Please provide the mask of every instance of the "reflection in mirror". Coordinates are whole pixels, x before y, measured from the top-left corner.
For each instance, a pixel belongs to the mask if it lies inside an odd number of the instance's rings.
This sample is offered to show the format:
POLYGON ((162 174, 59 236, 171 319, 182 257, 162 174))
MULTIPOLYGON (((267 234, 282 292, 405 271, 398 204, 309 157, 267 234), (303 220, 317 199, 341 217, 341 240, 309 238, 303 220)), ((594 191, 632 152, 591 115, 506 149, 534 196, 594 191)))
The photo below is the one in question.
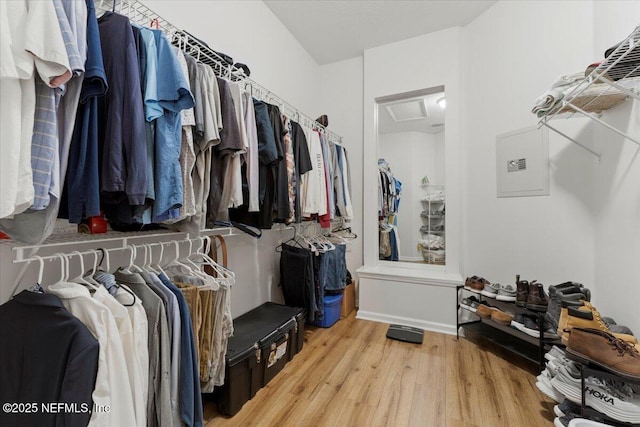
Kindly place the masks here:
POLYGON ((390 96, 378 100, 378 209, 379 231, 379 260, 421 264, 444 265, 446 261, 445 194, 445 122, 446 102, 444 86, 390 96))

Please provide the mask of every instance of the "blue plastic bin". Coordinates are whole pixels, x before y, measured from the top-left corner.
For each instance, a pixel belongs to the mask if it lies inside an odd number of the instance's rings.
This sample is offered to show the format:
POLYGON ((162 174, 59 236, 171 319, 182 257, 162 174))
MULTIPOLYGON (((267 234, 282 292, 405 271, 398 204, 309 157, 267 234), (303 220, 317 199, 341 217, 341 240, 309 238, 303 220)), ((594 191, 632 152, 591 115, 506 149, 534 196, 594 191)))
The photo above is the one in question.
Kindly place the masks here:
POLYGON ((344 295, 340 294, 335 295, 325 295, 323 299, 324 305, 324 318, 313 323, 320 327, 325 328, 329 328, 338 321, 340 317, 341 307, 342 300, 343 296, 344 295))

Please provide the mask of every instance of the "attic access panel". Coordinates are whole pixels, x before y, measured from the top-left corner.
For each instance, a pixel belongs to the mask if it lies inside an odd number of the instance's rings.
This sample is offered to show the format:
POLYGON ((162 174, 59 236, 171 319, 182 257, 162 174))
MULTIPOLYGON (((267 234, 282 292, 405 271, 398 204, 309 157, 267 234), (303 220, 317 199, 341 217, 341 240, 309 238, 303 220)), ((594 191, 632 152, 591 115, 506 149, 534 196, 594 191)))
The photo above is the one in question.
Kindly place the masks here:
POLYGON ((548 130, 544 127, 533 126, 496 136, 496 161, 497 197, 520 197, 549 195, 549 165, 548 142, 548 130))

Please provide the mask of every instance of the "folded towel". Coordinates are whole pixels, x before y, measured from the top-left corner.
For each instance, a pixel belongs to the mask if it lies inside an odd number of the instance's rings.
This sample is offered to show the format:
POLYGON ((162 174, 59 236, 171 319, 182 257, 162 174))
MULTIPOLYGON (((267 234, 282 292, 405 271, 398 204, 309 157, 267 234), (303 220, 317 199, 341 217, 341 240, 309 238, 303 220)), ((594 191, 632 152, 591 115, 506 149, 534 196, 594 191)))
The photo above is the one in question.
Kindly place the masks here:
POLYGON ((556 80, 552 85, 552 89, 555 88, 562 88, 560 87, 571 85, 579 81, 585 77, 585 74, 578 72, 579 73, 568 74, 559 76, 556 80))
POLYGON ((539 115, 546 112, 550 111, 560 101, 564 98, 564 92, 560 89, 551 89, 536 99, 534 107, 532 108, 532 112, 539 115))

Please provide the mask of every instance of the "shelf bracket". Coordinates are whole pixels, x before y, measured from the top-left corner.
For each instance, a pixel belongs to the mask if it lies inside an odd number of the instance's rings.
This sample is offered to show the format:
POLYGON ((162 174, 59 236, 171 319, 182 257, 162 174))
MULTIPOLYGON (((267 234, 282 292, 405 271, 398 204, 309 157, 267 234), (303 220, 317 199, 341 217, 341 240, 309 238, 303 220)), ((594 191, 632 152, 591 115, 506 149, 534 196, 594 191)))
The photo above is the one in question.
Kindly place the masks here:
POLYGON ((598 153, 578 141, 552 126, 546 121, 542 121, 541 124, 547 127, 553 131, 574 143, 592 154, 600 161, 601 157, 598 153))
POLYGON ((585 111, 567 101, 566 105, 567 105, 576 111, 584 115, 585 116, 590 118, 611 130, 623 137, 639 145, 640 145, 640 141, 633 138, 627 134, 617 129, 613 126, 607 123, 596 116, 585 111))

